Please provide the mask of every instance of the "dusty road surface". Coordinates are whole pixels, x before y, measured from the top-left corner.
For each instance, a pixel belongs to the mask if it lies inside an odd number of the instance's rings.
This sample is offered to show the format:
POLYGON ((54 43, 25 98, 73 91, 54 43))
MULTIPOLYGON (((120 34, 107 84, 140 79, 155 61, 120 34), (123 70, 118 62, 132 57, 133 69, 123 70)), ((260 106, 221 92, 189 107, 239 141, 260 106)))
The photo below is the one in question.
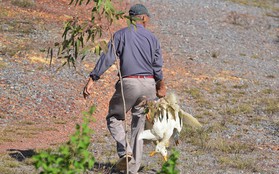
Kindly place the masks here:
MULTIPOLYGON (((279 0, 254 1, 247 4, 245 0, 241 1, 211 0, 155 0, 147 1, 132 1, 132 3, 143 2, 150 10, 152 17, 149 29, 156 34, 161 42, 164 58, 164 75, 169 92, 174 92, 179 96, 180 104, 183 109, 197 118, 203 125, 203 130, 198 132, 185 125, 181 138, 181 143, 177 146, 171 146, 179 151, 180 155, 177 166, 181 174, 214 173, 265 173, 272 174, 279 173, 279 57, 279 0)), ((68 6, 66 0, 51 1, 41 0, 34 1, 30 6, 23 7, 16 3, 3 0, 0 4, 0 136, 0 173, 36 173, 30 158, 37 149, 55 148, 67 140, 74 129, 75 124, 81 122, 82 118, 81 112, 96 104, 97 110, 93 116, 97 121, 90 126, 95 131, 90 149, 96 158, 96 166, 89 173, 108 173, 111 166, 117 159, 114 140, 110 136, 106 127, 105 118, 108 102, 113 92, 113 86, 117 79, 115 66, 111 68, 96 85, 94 93, 88 101, 83 100, 81 93, 86 81, 86 77, 92 69, 98 57, 88 56, 84 62, 78 64, 78 69, 65 67, 56 72, 56 70, 62 63, 56 59, 53 66, 49 69, 49 60, 44 59, 45 53, 39 52, 60 39, 63 23, 69 16, 86 15, 86 7, 76 9, 68 6)), ((155 149, 153 144, 146 144, 141 173, 155 173, 161 169, 162 159, 159 155, 150 158, 148 153, 155 149)), ((123 2, 122 8, 129 8, 129 3, 123 2)))

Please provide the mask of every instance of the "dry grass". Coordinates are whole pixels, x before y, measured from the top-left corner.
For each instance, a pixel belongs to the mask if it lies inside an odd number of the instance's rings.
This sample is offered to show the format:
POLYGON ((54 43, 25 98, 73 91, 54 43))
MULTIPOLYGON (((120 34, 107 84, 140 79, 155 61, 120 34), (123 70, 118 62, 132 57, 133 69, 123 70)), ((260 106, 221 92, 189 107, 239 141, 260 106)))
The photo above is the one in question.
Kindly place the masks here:
MULTIPOLYGON (((253 112, 253 108, 250 104, 242 103, 238 103, 235 107, 234 105, 232 106, 228 106, 220 110, 219 113, 224 116, 225 115, 234 116, 232 115, 248 114, 253 112)), ((236 102, 237 102, 237 100, 233 100, 236 102)))
POLYGON ((30 167, 33 163, 31 159, 27 158, 23 160, 25 161, 20 162, 16 159, 12 158, 10 154, 0 154, 0 173, 3 174, 15 174, 13 173, 27 174, 34 173, 34 166, 30 167), (25 168, 29 170, 22 170, 22 167, 27 167, 25 168))
POLYGON ((7 64, 0 59, 0 69, 4 68, 8 65, 7 64))
POLYGON ((180 137, 181 140, 186 142, 199 147, 203 149, 204 149, 206 143, 209 139, 209 134, 208 130, 203 129, 197 130, 193 130, 192 128, 184 126, 184 128, 182 130, 180 137))
POLYGON ((0 31, 5 32, 13 32, 25 34, 29 34, 33 32, 35 29, 33 21, 32 21, 28 19, 23 19, 25 20, 20 19, 18 20, 14 19, 14 20, 2 22, 1 20, 2 28, 1 26, 0 31))
POLYGON ((200 107, 208 109, 212 108, 212 104, 211 101, 208 100, 204 98, 199 98, 201 99, 196 100, 197 105, 200 107))
POLYGON ((200 89, 196 88, 189 88, 191 89, 186 89, 185 92, 189 94, 195 99, 200 99, 202 96, 200 89))
POLYGON ((220 52, 218 51, 214 51, 211 53, 211 57, 216 58, 220 55, 220 52))
POLYGON ((246 83, 242 83, 240 84, 236 84, 232 86, 233 88, 238 89, 246 89, 250 86, 246 83))
POLYGON ((33 0, 12 0, 11 3, 16 6, 24 8, 30 8, 34 6, 35 6, 35 1, 33 0))
POLYGON ((16 125, 11 126, 3 128, 1 132, 0 133, 0 144, 2 143, 13 142, 18 141, 19 138, 34 138, 40 133, 44 131, 53 131, 57 130, 55 128, 47 127, 43 127, 36 125, 34 124, 36 123, 25 121, 27 122, 22 122, 16 125))
POLYGON ((256 161, 253 159, 246 159, 242 157, 239 155, 235 155, 231 157, 227 156, 221 156, 218 158, 218 162, 223 166, 227 166, 243 170, 250 170, 254 172, 257 172, 258 170, 256 166, 256 161))
POLYGON ((262 90, 262 92, 260 93, 265 94, 272 94, 273 92, 273 90, 269 88, 262 90))
POLYGON ((1 163, 0 161, 0 173, 3 174, 7 173, 8 174, 13 173, 13 170, 12 169, 20 166, 21 164, 17 161, 6 154, 2 154, 0 157, 1 161, 0 159, 1 163))
POLYGON ((220 151, 227 154, 230 153, 237 154, 242 153, 249 152, 253 151, 254 147, 251 146, 251 145, 239 142, 235 140, 234 141, 225 139, 220 136, 215 137, 217 138, 213 138, 208 141, 206 145, 206 148, 207 150, 220 151))
POLYGON ((275 11, 279 9, 275 7, 274 6, 274 2, 275 4, 276 0, 228 0, 234 2, 234 3, 238 3, 244 5, 253 6, 263 8, 274 10, 275 10, 275 11))
POLYGON ((277 98, 272 98, 262 99, 262 102, 265 106, 264 111, 269 114, 274 114, 278 112, 279 112, 279 97, 277 98))

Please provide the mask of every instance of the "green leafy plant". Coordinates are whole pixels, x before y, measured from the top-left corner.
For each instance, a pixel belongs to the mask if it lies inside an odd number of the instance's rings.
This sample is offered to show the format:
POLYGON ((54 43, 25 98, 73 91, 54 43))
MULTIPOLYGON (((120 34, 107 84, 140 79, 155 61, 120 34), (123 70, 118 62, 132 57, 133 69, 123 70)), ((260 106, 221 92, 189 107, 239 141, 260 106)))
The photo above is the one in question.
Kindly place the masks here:
POLYGON ((169 161, 167 161, 164 163, 160 172, 157 172, 157 174, 178 174, 179 172, 176 168, 176 166, 179 155, 178 151, 174 150, 173 151, 168 160, 169 161))
MULTIPOLYGON (((107 43, 106 39, 102 39, 104 31, 105 33, 110 35, 109 36, 111 39, 113 35, 111 29, 113 22, 124 18, 131 19, 127 21, 133 21, 129 16, 125 16, 123 11, 116 10, 111 0, 86 0, 86 2, 83 0, 71 0, 69 5, 81 6, 82 5, 88 5, 93 6, 90 12, 90 19, 74 17, 66 22, 64 26, 64 31, 62 35, 62 42, 56 42, 54 45, 57 51, 56 56, 59 59, 66 59, 62 66, 67 65, 75 67, 75 63, 77 59, 83 60, 87 54, 92 53, 100 55, 101 51, 106 51, 107 47, 107 43)), ((50 67, 54 56, 54 48, 48 48, 48 56, 50 56, 50 67)))
POLYGON ((94 156, 92 154, 88 149, 90 143, 90 139, 93 132, 89 127, 90 120, 89 118, 95 110, 95 106, 92 106, 88 112, 84 112, 84 119, 82 125, 76 124, 76 130, 72 136, 71 136, 69 141, 64 145, 60 146, 57 151, 43 151, 39 153, 33 157, 35 167, 40 170, 42 174, 50 173, 57 174, 65 173, 70 174, 76 174, 83 173, 87 170, 93 168, 95 160, 94 156))

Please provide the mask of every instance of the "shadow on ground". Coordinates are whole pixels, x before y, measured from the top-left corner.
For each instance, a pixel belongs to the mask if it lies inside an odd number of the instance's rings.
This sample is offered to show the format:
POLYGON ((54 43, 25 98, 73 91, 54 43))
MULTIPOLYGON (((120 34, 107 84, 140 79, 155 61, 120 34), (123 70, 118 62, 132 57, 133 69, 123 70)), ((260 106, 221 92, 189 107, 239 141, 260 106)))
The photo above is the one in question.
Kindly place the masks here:
POLYGON ((13 149, 8 149, 7 151, 9 152, 9 156, 14 159, 20 162, 24 161, 26 158, 30 158, 36 154, 36 152, 32 149, 25 150, 13 149))

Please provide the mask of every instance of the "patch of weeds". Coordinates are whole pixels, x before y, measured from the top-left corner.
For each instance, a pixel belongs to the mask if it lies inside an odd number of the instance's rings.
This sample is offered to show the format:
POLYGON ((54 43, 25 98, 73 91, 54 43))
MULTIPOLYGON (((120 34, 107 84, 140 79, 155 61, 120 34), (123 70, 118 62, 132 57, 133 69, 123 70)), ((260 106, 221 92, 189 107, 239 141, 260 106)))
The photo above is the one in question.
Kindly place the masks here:
POLYGON ((218 112, 222 115, 235 115, 239 113, 239 109, 237 107, 233 107, 229 106, 225 108, 218 112))
POLYGON ((5 47, 4 49, 3 47, 1 51, 0 49, 1 54, 6 54, 12 57, 15 55, 17 55, 15 54, 19 51, 16 49, 12 49, 9 47, 5 47))
POLYGON ((213 125, 205 129, 205 128, 197 130, 193 130, 188 128, 184 128, 182 131, 181 136, 186 141, 189 143, 193 144, 193 145, 201 147, 201 149, 207 150, 220 151, 226 153, 239 153, 250 152, 254 150, 253 146, 241 142, 235 141, 229 141, 219 136, 215 138, 210 138, 210 133, 215 132, 220 132, 226 129, 225 128, 221 123, 217 123, 213 125))
POLYGON ((221 96, 217 98, 217 102, 222 103, 228 103, 229 101, 228 97, 224 96, 221 96))
POLYGON ((279 8, 278 9, 274 9, 274 11, 275 13, 270 13, 269 11, 266 15, 270 17, 279 18, 279 13, 278 12, 279 11, 279 8), (276 13, 277 12, 277 13, 276 13))
POLYGON ((211 53, 211 57, 216 58, 220 55, 220 52, 216 51, 214 51, 211 53))
POLYGON ((216 81, 215 80, 214 85, 219 86, 225 87, 226 88, 226 86, 225 86, 220 82, 216 81))
POLYGON ((259 57, 259 56, 255 54, 256 55, 252 55, 251 58, 256 59, 260 58, 259 57))
POLYGON ((241 104, 239 107, 239 111, 244 114, 247 114, 252 112, 253 111, 253 107, 251 105, 247 104, 241 104))
POLYGON ((0 60, 0 69, 5 68, 7 66, 6 63, 0 60))
POLYGON ((219 151, 226 153, 238 153, 249 152, 253 151, 253 147, 250 145, 236 141, 229 141, 225 139, 220 136, 217 137, 209 140, 206 145, 206 149, 210 150, 219 151))
POLYGON ((15 171, 12 170, 8 167, 0 166, 0 173, 3 174, 11 174, 15 171))
POLYGON ((21 137, 29 138, 33 138, 38 134, 44 131, 54 131, 58 129, 51 127, 39 127, 31 125, 27 125, 31 123, 30 122, 26 122, 23 127, 23 124, 17 125, 11 126, 13 127, 8 127, 3 130, 0 135, 0 143, 5 143, 18 141, 18 138, 21 137))
POLYGON ((208 109, 212 108, 212 103, 209 101, 203 98, 199 98, 201 99, 196 100, 197 105, 200 107, 202 107, 208 109))
POLYGON ((2 169, 4 174, 6 171, 5 167, 6 168, 12 169, 10 168, 16 168, 20 166, 21 165, 20 162, 17 161, 9 156, 5 154, 6 155, 1 156, 1 162, 0 173, 2 174, 2 169))
POLYGON ((203 114, 203 115, 208 116, 210 116, 212 119, 212 116, 214 116, 213 112, 206 110, 208 111, 204 111, 203 114))
POLYGON ((244 5, 253 6, 263 8, 270 9, 274 9, 276 8, 272 5, 277 1, 275 0, 263 0, 265 1, 261 0, 228 0, 231 1, 235 3, 238 3, 244 5))
POLYGON ((4 165, 10 168, 15 168, 20 166, 20 163, 16 161, 11 161, 13 160, 9 161, 11 160, 7 161, 6 162, 5 160, 4 165))
POLYGON ((247 54, 243 53, 238 54, 243 57, 246 56, 246 55, 247 54))
POLYGON ((273 93, 273 90, 269 88, 267 89, 262 90, 262 93, 265 94, 269 94, 273 93))
POLYGON ((12 134, 14 130, 15 129, 6 128, 4 129, 0 132, 0 144, 8 142, 15 142, 16 140, 17 139, 13 136, 12 135, 12 134))
POLYGON ((17 130, 16 133, 17 135, 27 138, 34 138, 35 136, 36 134, 37 136, 38 132, 31 131, 27 129, 28 130, 20 129, 22 130, 17 130))
POLYGON ((211 132, 209 133, 214 132, 216 132, 214 133, 224 131, 226 129, 225 124, 224 124, 221 122, 217 122, 213 123, 210 127, 209 126, 207 132, 211 132))
POLYGON ((54 121, 54 124, 66 124, 66 121, 62 120, 58 120, 54 121))
POLYGON ((193 88, 185 90, 185 92, 191 95, 194 99, 198 99, 201 98, 202 95, 201 94, 200 89, 196 88, 193 88))
POLYGON ((265 105, 264 111, 269 114, 273 114, 279 112, 279 98, 266 98, 268 99, 263 99, 262 101, 265 105))
POLYGON ((257 124, 263 121, 267 121, 267 118, 266 118, 262 116, 253 116, 253 118, 252 116, 250 120, 252 124, 257 124))
POLYGON ((215 87, 214 85, 209 92, 211 94, 220 94, 227 93, 231 92, 227 89, 227 86, 220 82, 216 81, 217 82, 214 82, 215 87))
POLYGON ((38 68, 37 66, 37 70, 41 71, 45 70, 45 67, 43 66, 39 66, 38 68))
POLYGON ((218 86, 218 87, 211 91, 210 93, 212 94, 217 93, 215 94, 220 94, 224 93, 224 88, 220 86, 218 86))
POLYGON ((220 114, 223 115, 232 115, 247 114, 253 112, 253 107, 251 105, 243 103, 244 104, 241 104, 237 106, 228 106, 225 108, 219 111, 220 114))
POLYGON ((243 158, 239 155, 235 155, 231 157, 227 156, 220 156, 218 159, 218 161, 221 165, 226 166, 227 166, 243 170, 250 170, 254 172, 257 172, 258 170, 256 166, 256 161, 254 159, 248 158, 249 159, 245 158, 245 159, 243 158))
POLYGON ((22 125, 34 125, 35 123, 36 122, 28 121, 23 121, 19 123, 22 125))
POLYGON ((246 89, 250 86, 248 84, 244 83, 245 84, 241 84, 233 85, 232 87, 236 89, 246 89))
POLYGON ((194 145, 197 146, 201 147, 203 150, 205 147, 206 143, 209 139, 209 134, 208 129, 203 129, 203 128, 196 130, 193 129, 189 127, 184 127, 181 132, 180 139, 183 141, 185 141, 194 145))
POLYGON ((223 85, 217 85, 211 92, 211 94, 217 93, 218 94, 229 94, 233 93, 233 90, 227 88, 227 86, 223 85))
POLYGON ((276 77, 273 75, 267 75, 266 78, 273 79, 276 77))
POLYGON ((13 0, 11 1, 12 5, 13 5, 24 8, 30 8, 34 6, 35 5, 35 1, 33 0, 13 0))
POLYGON ((14 134, 27 138, 33 138, 38 134, 44 131, 54 131, 58 129, 51 127, 39 127, 35 126, 35 127, 31 125, 27 126, 27 125, 24 127, 18 127, 14 132, 14 134))
POLYGON ((236 98, 237 102, 239 102, 239 98, 240 98, 244 97, 246 93, 244 92, 246 91, 239 91, 235 92, 231 94, 234 98, 235 100, 236 98))
POLYGON ((214 118, 214 114, 210 111, 209 110, 205 110, 204 112, 203 110, 201 114, 197 114, 194 116, 198 119, 206 118, 210 117, 211 119, 214 118))
POLYGON ((8 47, 4 47, 0 52, 3 54, 8 55, 12 57, 13 57, 22 52, 26 52, 26 51, 31 49, 31 46, 26 44, 29 44, 27 40, 22 40, 22 43, 17 43, 9 45, 6 46, 8 47))
POLYGON ((0 18, 7 17, 9 13, 8 10, 2 7, 0 7, 0 18))
POLYGON ((29 20, 25 19, 27 20, 17 20, 5 21, 3 25, 7 27, 4 28, 2 27, 1 26, 0 31, 9 32, 20 33, 25 34, 29 34, 33 32, 35 30, 34 23, 33 21, 29 20))
POLYGON ((23 163, 27 165, 33 165, 34 164, 34 160, 31 158, 28 158, 24 159, 23 163))

